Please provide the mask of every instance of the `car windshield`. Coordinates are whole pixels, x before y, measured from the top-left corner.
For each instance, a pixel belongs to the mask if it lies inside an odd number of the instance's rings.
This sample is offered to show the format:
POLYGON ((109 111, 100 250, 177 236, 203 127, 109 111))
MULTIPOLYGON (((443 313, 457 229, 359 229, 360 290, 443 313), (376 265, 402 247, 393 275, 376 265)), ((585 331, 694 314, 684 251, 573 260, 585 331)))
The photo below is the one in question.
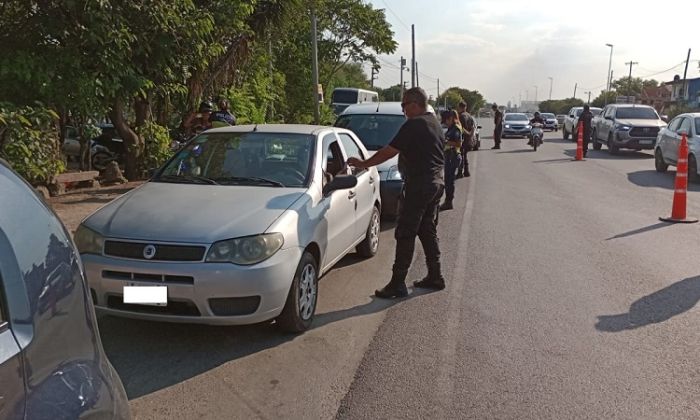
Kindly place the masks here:
POLYGON ((353 114, 341 115, 336 121, 335 126, 352 130, 359 138, 363 143, 367 150, 378 150, 387 145, 394 137, 406 119, 403 115, 369 114, 371 115, 353 114))
POLYGON ((700 136, 700 118, 695 118, 695 132, 696 136, 700 136))
POLYGON ((602 109, 590 109, 591 113, 595 116, 597 116, 601 114, 602 113, 602 109))
POLYGON ((529 121, 526 115, 524 114, 508 114, 505 116, 505 120, 508 121, 529 121))
POLYGON ((172 158, 153 180, 157 182, 188 183, 231 185, 249 185, 279 187, 304 187, 309 183, 314 145, 314 136, 305 134, 248 132, 250 133, 204 133, 198 136, 172 158))
POLYGON ((577 118, 578 117, 582 114, 583 110, 584 109, 577 109, 574 114, 577 118))
POLYGON ((618 108, 616 114, 616 119, 650 119, 654 120, 658 119, 658 115, 656 113, 652 108, 638 107, 630 107, 628 108, 618 108))
POLYGON ((551 119, 555 118, 555 115, 550 113, 544 113, 540 115, 544 118, 551 119))

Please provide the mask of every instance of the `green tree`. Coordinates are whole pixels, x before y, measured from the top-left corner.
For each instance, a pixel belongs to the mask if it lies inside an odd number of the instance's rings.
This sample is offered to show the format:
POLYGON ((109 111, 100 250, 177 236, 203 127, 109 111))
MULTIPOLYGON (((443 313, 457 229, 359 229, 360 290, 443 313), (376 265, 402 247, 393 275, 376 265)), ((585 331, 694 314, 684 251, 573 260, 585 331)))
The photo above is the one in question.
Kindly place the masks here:
POLYGON ((652 87, 659 87, 659 82, 654 79, 643 80, 642 78, 635 77, 631 78, 623 77, 612 82, 612 88, 620 95, 628 96, 641 95, 643 88, 652 87))
POLYGON ((586 103, 582 100, 577 98, 566 98, 568 99, 556 100, 548 100, 540 102, 539 107, 539 111, 544 112, 558 114, 567 114, 572 107, 582 106, 586 103))
POLYGON ((396 101, 401 101, 402 97, 402 87, 398 84, 388 88, 379 90, 379 97, 381 101, 391 102, 396 101))
POLYGON ((444 106, 446 102, 448 108, 457 108, 458 104, 463 101, 467 103, 467 108, 470 113, 475 113, 485 105, 486 101, 482 94, 475 90, 473 91, 458 87, 450 87, 438 97, 436 101, 438 106, 444 106))

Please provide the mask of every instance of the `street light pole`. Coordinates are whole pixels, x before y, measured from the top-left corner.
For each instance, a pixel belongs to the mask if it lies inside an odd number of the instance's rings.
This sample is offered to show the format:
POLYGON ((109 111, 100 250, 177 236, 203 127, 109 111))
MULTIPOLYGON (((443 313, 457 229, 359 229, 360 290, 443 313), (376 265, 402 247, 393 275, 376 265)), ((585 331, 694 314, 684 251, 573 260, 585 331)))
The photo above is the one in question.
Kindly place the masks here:
POLYGON ((314 120, 316 125, 320 124, 320 114, 318 90, 318 82, 319 78, 318 73, 318 58, 317 35, 317 18, 314 4, 311 5, 311 24, 312 58, 312 73, 314 114, 314 120))
POLYGON ((552 98, 552 91, 553 81, 553 77, 548 77, 548 78, 550 81, 549 98, 550 102, 552 98))
MULTIPOLYGON (((627 98, 629 101, 629 96, 631 96, 632 92, 632 83, 631 79, 632 73, 632 66, 638 64, 638 62, 635 62, 631 61, 624 64, 629 65, 629 69, 628 88, 628 98, 627 98)), ((635 101, 636 103, 636 98, 635 101)))
POLYGON ((604 97, 604 102, 607 106, 607 102, 608 94, 611 88, 612 78, 611 70, 612 72, 611 66, 613 51, 613 44, 604 44, 610 48, 609 65, 607 75, 606 91, 604 97))

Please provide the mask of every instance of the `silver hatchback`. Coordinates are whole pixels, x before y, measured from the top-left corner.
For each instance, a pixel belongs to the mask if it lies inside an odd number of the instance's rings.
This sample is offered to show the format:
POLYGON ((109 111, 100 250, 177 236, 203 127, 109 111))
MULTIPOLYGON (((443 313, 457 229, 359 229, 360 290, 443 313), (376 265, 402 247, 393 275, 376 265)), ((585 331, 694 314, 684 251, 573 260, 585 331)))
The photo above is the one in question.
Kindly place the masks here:
POLYGON ((678 116, 669 122, 668 126, 661 128, 658 134, 655 147, 655 166, 657 171, 661 172, 665 172, 670 164, 676 166, 678 159, 678 152, 683 132, 686 134, 689 148, 688 163, 688 169, 689 179, 695 181, 700 178, 698 163, 700 156, 700 113, 686 113, 678 116))
POLYGON ((119 316, 156 320, 227 325, 256 323, 274 319, 286 330, 299 332, 309 328, 313 320, 318 294, 317 279, 354 248, 365 258, 375 255, 379 246, 380 214, 379 176, 375 168, 352 173, 345 163, 348 157, 368 158, 368 152, 352 132, 341 128, 295 125, 251 125, 210 130, 193 139, 144 185, 112 202, 84 220, 75 235, 98 311, 119 316))

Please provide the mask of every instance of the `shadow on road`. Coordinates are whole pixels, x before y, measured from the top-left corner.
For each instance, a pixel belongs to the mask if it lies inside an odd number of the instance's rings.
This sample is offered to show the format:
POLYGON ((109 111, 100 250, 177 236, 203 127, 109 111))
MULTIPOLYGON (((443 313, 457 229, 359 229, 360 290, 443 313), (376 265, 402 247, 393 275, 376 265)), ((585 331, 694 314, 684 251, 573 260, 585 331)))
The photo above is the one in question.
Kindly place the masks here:
MULTIPOLYGON (((123 382, 129 399, 134 399, 177 384, 207 372, 229 362, 299 339, 303 339, 303 335, 286 334, 278 329, 272 321, 250 326, 216 326, 166 323, 135 320, 102 315, 99 320, 99 328, 105 350, 123 382)), ((346 309, 317 314, 312 327, 314 329, 347 319, 381 312, 392 306, 428 294, 420 291, 413 291, 407 299, 383 300, 370 296, 368 302, 346 309)), ((356 257, 352 255, 345 258, 337 267, 350 264, 356 257)))
POLYGON ((533 163, 549 163, 547 164, 559 163, 572 162, 572 159, 570 158, 559 158, 557 159, 551 159, 543 160, 533 161, 533 163))
MULTIPOLYGON (((496 152, 499 154, 505 154, 524 153, 532 153, 534 150, 531 148, 527 149, 521 149, 506 151, 502 151, 496 152)), ((529 147, 531 146, 526 146, 529 147)))
MULTIPOLYGON (((589 149, 586 159, 605 160, 635 159, 652 159, 655 157, 647 153, 640 152, 636 151, 632 151, 620 150, 617 155, 612 155, 606 150, 593 150, 591 145, 589 149)), ((576 148, 564 151, 564 153, 569 156, 575 157, 576 153, 576 148)))
POLYGON ((700 277, 693 277, 682 280, 632 303, 628 312, 623 314, 599 316, 595 327, 598 331, 607 332, 619 332, 644 327, 651 324, 661 323, 692 309, 700 299, 700 277))
POLYGON ((624 238, 651 231, 672 225, 668 223, 658 223, 646 227, 619 234, 614 236, 606 239, 607 242, 611 240, 624 238))
MULTIPOLYGON (((656 172, 655 170, 645 170, 643 171, 639 171, 628 173, 628 180, 636 185, 644 187, 651 187, 662 188, 670 190, 674 190, 675 172, 666 173, 666 174, 656 172)), ((700 185, 692 183, 688 183, 688 191, 700 191, 700 185)))

